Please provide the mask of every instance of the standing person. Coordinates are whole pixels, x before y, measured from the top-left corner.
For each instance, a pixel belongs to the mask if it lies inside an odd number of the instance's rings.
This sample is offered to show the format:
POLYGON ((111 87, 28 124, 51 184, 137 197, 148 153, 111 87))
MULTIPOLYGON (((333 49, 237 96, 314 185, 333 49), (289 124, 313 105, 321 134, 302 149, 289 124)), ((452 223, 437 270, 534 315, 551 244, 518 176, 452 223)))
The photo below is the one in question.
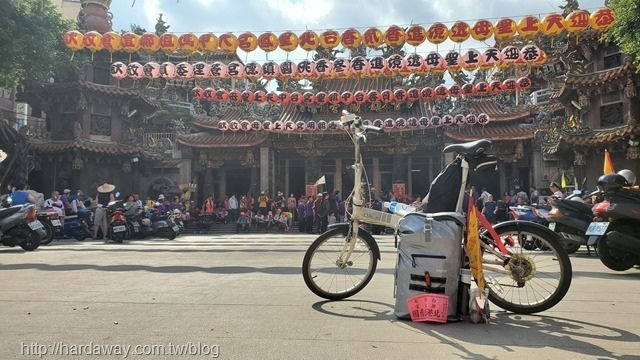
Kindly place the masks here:
POLYGON ((332 213, 337 214, 338 212, 339 195, 340 191, 336 189, 335 188, 333 193, 328 195, 328 199, 330 207, 332 213))
POLYGON ((297 204, 297 200, 293 193, 291 193, 289 198, 287 200, 287 207, 289 212, 293 214, 294 214, 294 220, 297 220, 298 218, 296 213, 297 204))
POLYGON ((275 200, 275 207, 274 211, 277 211, 277 209, 282 209, 283 211, 287 209, 287 205, 286 200, 283 194, 283 192, 279 191, 277 194, 277 195, 274 200, 275 200))
POLYGON ((254 208, 255 202, 255 201, 253 193, 249 193, 247 197, 247 209, 253 211, 254 211, 255 207, 254 208))
POLYGON ((510 204, 511 202, 511 196, 510 196, 508 191, 505 191, 503 194, 502 201, 506 204, 510 204))
POLYGON ((103 240, 108 241, 108 229, 106 209, 109 203, 116 200, 113 193, 115 186, 111 184, 105 183, 97 188, 98 193, 95 199, 97 206, 95 211, 94 220, 94 230, 93 239, 97 238, 98 229, 102 229, 103 240))
POLYGON ((262 214, 267 214, 267 208, 269 200, 268 196, 266 195, 264 191, 261 191, 261 195, 258 198, 258 207, 262 214))
POLYGON ((71 209, 70 198, 71 190, 69 189, 65 189, 63 190, 63 194, 64 195, 60 196, 60 200, 63 204, 63 208, 65 215, 70 213, 71 209))
POLYGON ((306 208, 306 205, 302 198, 301 198, 298 204, 296 211, 296 215, 298 223, 300 233, 305 233, 306 231, 306 216, 305 212, 306 208))
POLYGON ((213 196, 212 194, 209 194, 205 200, 202 207, 202 213, 207 213, 212 214, 214 211, 215 207, 214 203, 213 196))
POLYGON ((314 204, 313 197, 309 195, 305 204, 305 221, 306 233, 308 234, 312 234, 313 232, 314 216, 314 204))
POLYGON ((493 195, 489 194, 487 200, 486 202, 485 200, 484 206, 482 209, 482 213, 485 217, 491 224, 496 224, 497 205, 493 198, 493 195))
POLYGON ((247 211, 248 209, 247 200, 246 196, 243 195, 240 200, 239 202, 239 206, 240 212, 247 211))
POLYGON ((317 234, 321 234, 322 225, 321 222, 320 210, 323 199, 324 201, 323 194, 324 193, 318 193, 315 200, 313 203, 314 222, 316 229, 317 234))
POLYGON ((535 186, 530 186, 530 194, 531 204, 538 204, 539 198, 539 193, 536 188, 535 186))
POLYGON ((488 199, 490 194, 489 193, 486 188, 485 189, 483 186, 482 191, 479 197, 482 201, 482 205, 484 206, 484 204, 488 199))
POLYGON ((228 201, 229 207, 229 213, 231 217, 231 221, 235 221, 238 220, 238 209, 239 205, 235 195, 234 193, 229 199, 228 201))
POLYGON ((341 223, 346 221, 345 216, 345 201, 343 200, 341 200, 338 205, 338 208, 337 221, 341 223))
POLYGON ((320 234, 321 234, 327 231, 328 223, 328 217, 331 211, 331 207, 329 201, 327 192, 326 191, 321 199, 319 211, 320 223, 320 234))

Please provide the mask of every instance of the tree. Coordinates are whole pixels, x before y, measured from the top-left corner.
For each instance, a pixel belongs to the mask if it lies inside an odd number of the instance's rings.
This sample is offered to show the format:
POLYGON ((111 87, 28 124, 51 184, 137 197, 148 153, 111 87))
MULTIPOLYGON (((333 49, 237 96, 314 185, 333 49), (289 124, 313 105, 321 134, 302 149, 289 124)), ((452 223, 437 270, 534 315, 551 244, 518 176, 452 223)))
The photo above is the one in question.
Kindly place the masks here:
POLYGON ((56 7, 48 0, 5 0, 0 2, 0 24, 3 24, 0 33, 0 88, 12 89, 23 81, 41 83, 53 78, 59 81, 63 81, 77 77, 78 63, 69 62, 70 53, 63 43, 63 36, 65 32, 71 30, 74 26, 73 21, 63 20, 56 7))
POLYGON ((604 35, 604 39, 616 43, 620 48, 622 52, 635 57, 634 63, 639 70, 640 68, 640 32, 637 30, 640 29, 640 3, 636 0, 610 0, 607 5, 617 14, 617 19, 613 26, 606 31, 604 35))

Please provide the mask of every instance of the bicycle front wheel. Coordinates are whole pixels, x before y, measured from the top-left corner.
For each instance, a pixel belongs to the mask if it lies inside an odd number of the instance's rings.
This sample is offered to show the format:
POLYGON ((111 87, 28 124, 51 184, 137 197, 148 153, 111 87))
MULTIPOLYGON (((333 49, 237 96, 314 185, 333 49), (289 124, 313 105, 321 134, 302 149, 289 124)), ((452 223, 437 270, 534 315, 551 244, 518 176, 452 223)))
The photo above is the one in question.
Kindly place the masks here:
MULTIPOLYGON (((485 268, 484 273, 486 285, 489 289, 489 300, 503 309, 520 314, 531 314, 547 310, 556 305, 566 294, 570 286, 572 278, 572 266, 568 255, 556 236, 552 236, 540 229, 525 223, 501 227, 497 226, 496 231, 509 251, 508 259, 502 263, 501 272, 495 271, 485 268), (541 246, 530 247, 526 244, 537 243, 541 246)), ((483 264, 495 264, 501 261, 494 255, 485 251, 483 257, 483 264)), ((494 242, 484 233, 484 241, 490 244, 494 242)))
POLYGON ((346 229, 334 229, 324 233, 313 242, 307 251, 303 260, 302 271, 305 283, 312 292, 320 297, 331 300, 341 300, 354 295, 362 290, 371 280, 377 267, 377 255, 373 250, 376 244, 371 244, 369 239, 361 235, 362 230, 359 231, 353 252, 346 263, 340 260, 340 254, 344 247, 349 246, 346 229))

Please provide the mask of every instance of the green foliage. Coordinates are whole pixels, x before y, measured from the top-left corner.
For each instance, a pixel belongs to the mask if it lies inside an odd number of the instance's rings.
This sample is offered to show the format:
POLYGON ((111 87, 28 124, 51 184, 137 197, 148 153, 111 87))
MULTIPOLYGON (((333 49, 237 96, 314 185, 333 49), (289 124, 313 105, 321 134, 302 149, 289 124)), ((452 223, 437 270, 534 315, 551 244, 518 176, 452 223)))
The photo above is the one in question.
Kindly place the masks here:
POLYGON ((634 63, 639 70, 640 68, 640 4, 637 0, 610 0, 609 7, 614 10, 617 16, 617 20, 612 27, 608 29, 604 35, 604 39, 616 43, 621 49, 623 53, 635 56, 634 63))
POLYGON ((0 88, 12 89, 23 81, 40 82, 46 82, 51 78, 61 81, 76 78, 78 71, 78 63, 73 63, 69 61, 71 53, 65 46, 63 42, 63 36, 66 31, 73 29, 73 21, 64 21, 56 8, 49 0, 2 0, 0 4, 0 22, 1 26, 0 35, 0 88))

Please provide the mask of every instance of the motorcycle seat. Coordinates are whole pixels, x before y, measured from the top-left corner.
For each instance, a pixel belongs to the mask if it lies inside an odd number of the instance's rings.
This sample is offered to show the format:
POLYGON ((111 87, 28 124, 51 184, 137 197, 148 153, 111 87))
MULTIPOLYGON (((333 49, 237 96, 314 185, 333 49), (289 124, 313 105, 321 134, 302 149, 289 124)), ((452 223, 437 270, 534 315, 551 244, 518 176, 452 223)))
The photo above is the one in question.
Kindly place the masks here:
POLYGON ((17 206, 13 206, 9 208, 1 209, 0 210, 0 218, 8 217, 9 216, 19 211, 22 207, 23 206, 19 205, 17 206))
POLYGON ((593 205, 590 204, 572 200, 560 199, 562 201, 556 201, 556 206, 561 207, 565 207, 574 209, 580 212, 582 212, 591 213, 593 205))
POLYGON ((456 144, 452 144, 447 146, 443 149, 443 153, 457 153, 474 154, 478 154, 483 152, 491 147, 491 140, 487 139, 482 139, 474 141, 465 143, 456 144))

